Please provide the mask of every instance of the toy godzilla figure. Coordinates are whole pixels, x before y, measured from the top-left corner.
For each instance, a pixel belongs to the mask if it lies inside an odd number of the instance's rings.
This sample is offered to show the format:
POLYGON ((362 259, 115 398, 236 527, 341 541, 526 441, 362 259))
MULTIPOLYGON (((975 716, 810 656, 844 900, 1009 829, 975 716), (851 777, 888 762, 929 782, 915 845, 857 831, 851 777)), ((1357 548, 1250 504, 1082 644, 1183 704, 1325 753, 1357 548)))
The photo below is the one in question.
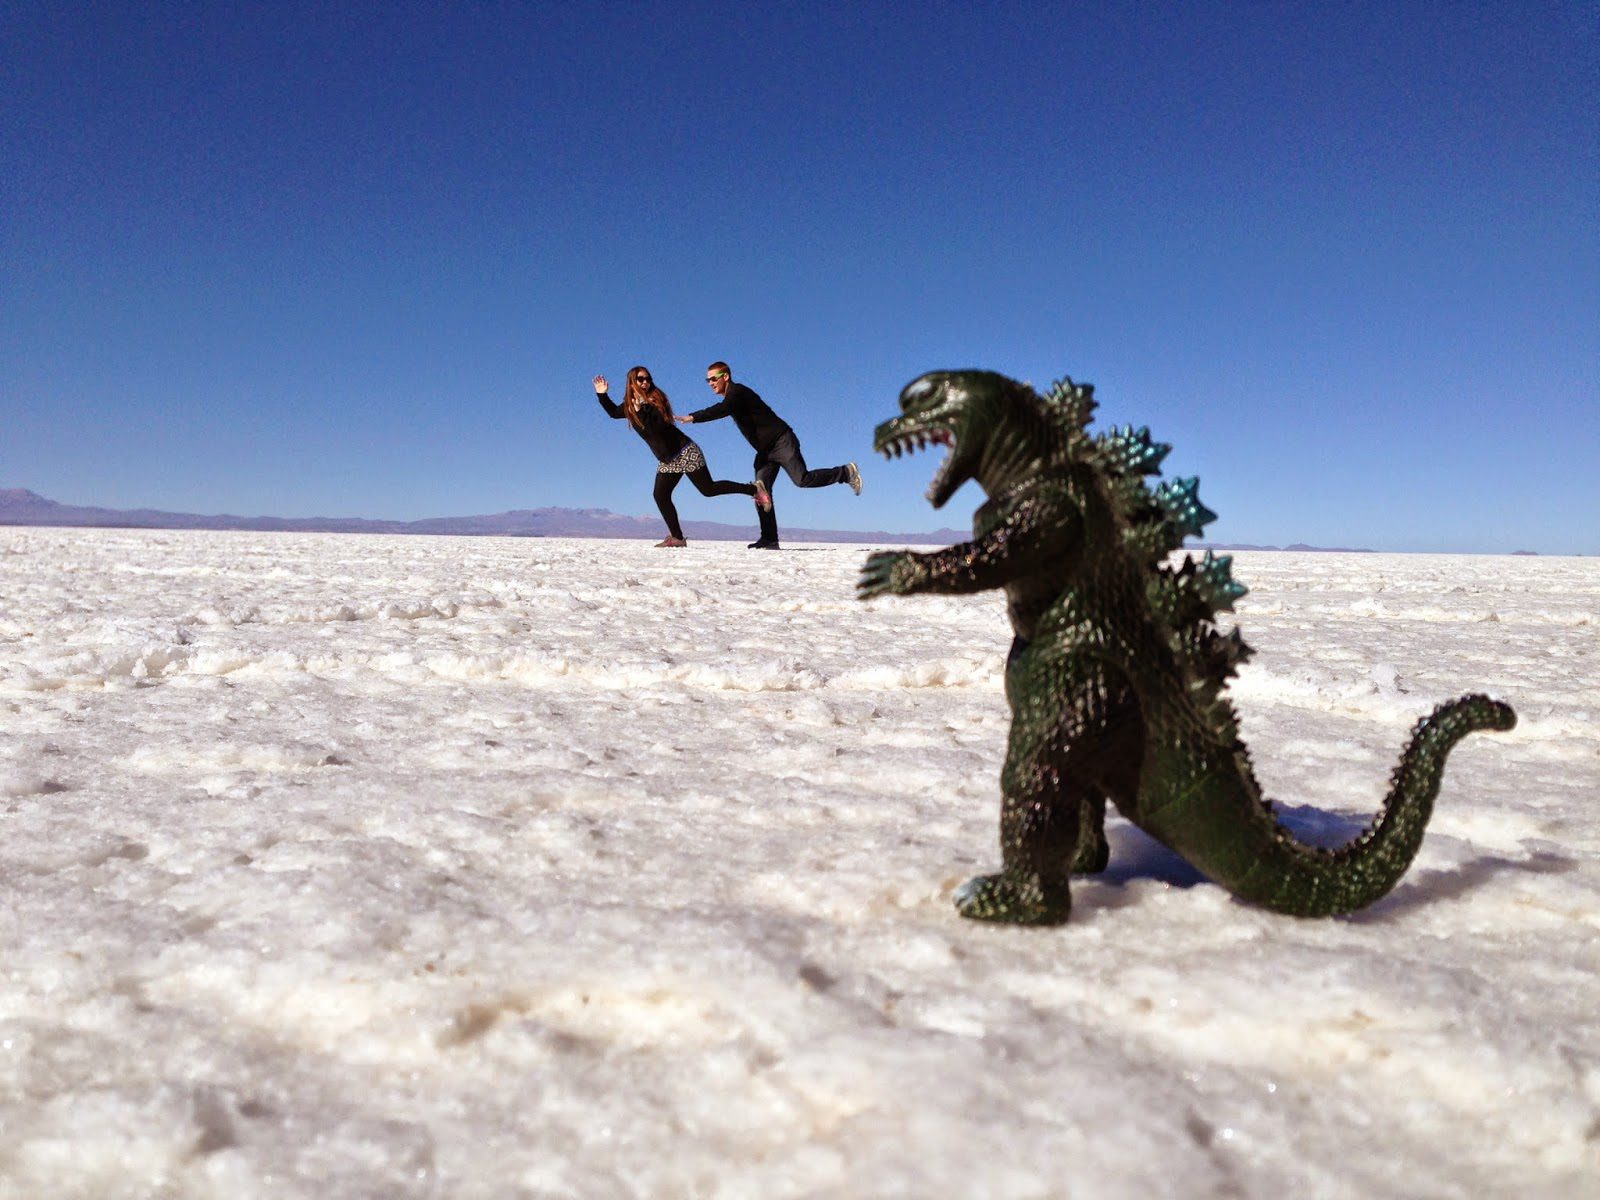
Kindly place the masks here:
POLYGON ((1235 895, 1288 915, 1315 916, 1358 910, 1389 892, 1420 847, 1450 748, 1470 731, 1512 729, 1516 717, 1509 706, 1477 694, 1446 702, 1415 726, 1380 813, 1368 829, 1344 847, 1328 850, 1299 841, 1279 822, 1261 793, 1224 686, 1250 652, 1236 629, 1225 637, 1213 623, 1246 589, 1232 579, 1226 556, 1167 565, 1167 556, 1216 517, 1197 498, 1197 480, 1180 478, 1151 491, 1141 477, 1156 474, 1169 448, 1128 427, 1089 437, 1093 387, 1061 380, 1046 397, 999 374, 972 371, 927 373, 900 394, 902 415, 877 427, 874 446, 888 457, 934 442, 950 450, 927 495, 937 509, 969 478, 990 497, 975 513, 973 541, 931 553, 875 553, 863 565, 858 594, 966 593, 1004 587, 1015 636, 1006 667, 1006 693, 1013 719, 1002 777, 1001 872, 968 880, 954 897, 959 911, 969 918, 1030 924, 1061 924, 1070 916, 1069 875, 1104 870, 1109 857, 1104 828, 1106 802, 1235 895))

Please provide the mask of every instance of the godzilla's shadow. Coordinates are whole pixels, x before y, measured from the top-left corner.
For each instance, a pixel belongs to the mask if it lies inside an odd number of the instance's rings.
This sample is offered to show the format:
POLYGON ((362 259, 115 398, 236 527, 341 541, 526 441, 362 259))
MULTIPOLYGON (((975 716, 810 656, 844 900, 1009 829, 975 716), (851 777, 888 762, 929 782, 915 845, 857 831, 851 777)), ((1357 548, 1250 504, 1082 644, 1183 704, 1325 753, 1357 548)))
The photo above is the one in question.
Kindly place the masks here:
POLYGON ((1390 894, 1366 909, 1347 915, 1343 919, 1357 924, 1378 923, 1410 911, 1461 897, 1488 883, 1496 876, 1508 872, 1539 874, 1565 874, 1578 868, 1578 861, 1540 850, 1519 861, 1499 855, 1484 855, 1455 867, 1408 876, 1390 894))
MULTIPOLYGON (((1381 922, 1415 909, 1465 896, 1507 871, 1541 874, 1562 874, 1578 868, 1576 861, 1548 852, 1536 852, 1521 861, 1498 855, 1484 855, 1459 866, 1405 877, 1394 891, 1366 909, 1340 918, 1355 923, 1381 922)), ((1106 833, 1110 848, 1110 865, 1098 875, 1079 877, 1083 880, 1123 886, 1135 880, 1153 880, 1186 889, 1211 880, 1170 849, 1126 821, 1107 822, 1106 833)), ((1366 827, 1366 820, 1307 807, 1275 805, 1278 817, 1302 841, 1325 847, 1338 847, 1357 837, 1366 827)), ((1119 902, 1114 900, 1104 906, 1113 907, 1119 902)))
POLYGON ((1084 880, 1121 886, 1135 880, 1149 879, 1184 888, 1207 882, 1207 877, 1171 850, 1141 830, 1125 822, 1112 823, 1107 821, 1106 834, 1110 849, 1110 862, 1105 870, 1092 876, 1083 876, 1084 880))

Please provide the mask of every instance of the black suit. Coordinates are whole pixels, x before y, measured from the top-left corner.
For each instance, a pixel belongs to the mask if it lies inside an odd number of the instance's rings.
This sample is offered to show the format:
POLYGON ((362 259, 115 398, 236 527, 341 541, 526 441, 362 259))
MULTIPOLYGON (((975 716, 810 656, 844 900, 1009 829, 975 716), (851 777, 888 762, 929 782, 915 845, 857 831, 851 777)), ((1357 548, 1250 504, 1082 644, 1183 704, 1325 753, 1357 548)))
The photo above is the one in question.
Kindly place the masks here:
MULTIPOLYGON (((756 477, 770 493, 780 468, 786 472, 797 487, 812 488, 849 482, 848 468, 844 466, 818 470, 808 470, 793 430, 751 389, 737 382, 732 382, 720 402, 690 414, 695 424, 731 416, 741 433, 756 451, 754 466, 756 477)), ((779 540, 774 507, 759 511, 760 541, 775 543, 779 540)))

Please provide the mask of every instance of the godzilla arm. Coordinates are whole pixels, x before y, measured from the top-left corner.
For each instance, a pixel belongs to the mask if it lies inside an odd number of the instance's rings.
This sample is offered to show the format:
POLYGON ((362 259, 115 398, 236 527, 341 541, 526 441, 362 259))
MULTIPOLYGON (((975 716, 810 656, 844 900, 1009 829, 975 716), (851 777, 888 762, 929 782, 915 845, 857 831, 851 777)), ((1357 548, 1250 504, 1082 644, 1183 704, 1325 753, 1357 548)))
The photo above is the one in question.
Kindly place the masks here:
POLYGON ((883 594, 908 595, 920 593, 963 594, 1003 587, 1031 574, 1057 568, 1081 541, 1081 519, 1076 507, 1060 492, 1039 490, 1006 503, 1001 518, 973 540, 931 553, 879 552, 868 557, 858 581, 858 598, 866 599, 883 594))

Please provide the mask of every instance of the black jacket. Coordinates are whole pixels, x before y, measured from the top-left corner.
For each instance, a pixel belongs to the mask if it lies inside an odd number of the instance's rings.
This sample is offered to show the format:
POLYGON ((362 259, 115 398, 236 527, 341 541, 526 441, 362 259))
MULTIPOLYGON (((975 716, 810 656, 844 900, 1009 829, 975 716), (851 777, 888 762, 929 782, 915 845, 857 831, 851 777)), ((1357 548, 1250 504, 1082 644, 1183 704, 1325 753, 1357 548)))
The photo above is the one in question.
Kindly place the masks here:
MULTIPOLYGON (((658 408, 649 404, 641 404, 637 412, 642 427, 635 430, 647 444, 657 459, 662 462, 670 461, 687 445, 689 440, 673 421, 664 416, 658 408)), ((622 406, 612 401, 606 393, 596 392, 596 397, 607 414, 614 419, 626 419, 626 414, 622 406)))
POLYGON ((720 402, 691 414, 695 423, 710 421, 731 415, 741 433, 757 451, 768 451, 784 434, 792 434, 792 429, 751 389, 734 381, 720 402))

